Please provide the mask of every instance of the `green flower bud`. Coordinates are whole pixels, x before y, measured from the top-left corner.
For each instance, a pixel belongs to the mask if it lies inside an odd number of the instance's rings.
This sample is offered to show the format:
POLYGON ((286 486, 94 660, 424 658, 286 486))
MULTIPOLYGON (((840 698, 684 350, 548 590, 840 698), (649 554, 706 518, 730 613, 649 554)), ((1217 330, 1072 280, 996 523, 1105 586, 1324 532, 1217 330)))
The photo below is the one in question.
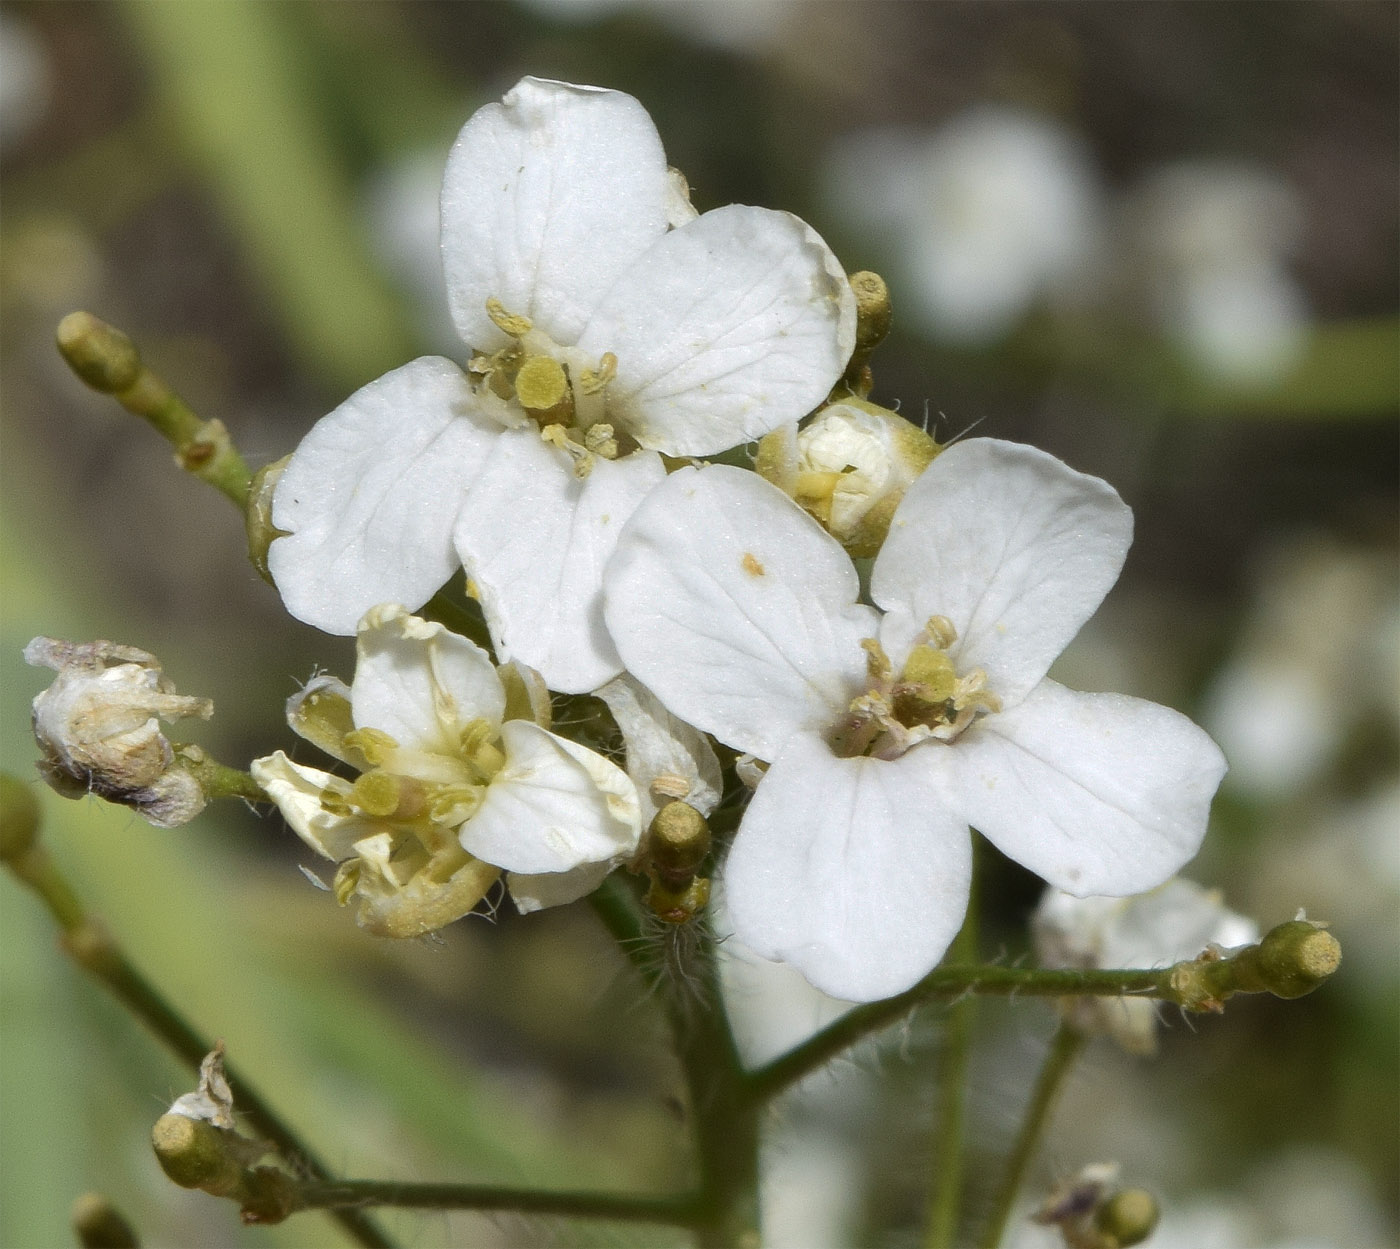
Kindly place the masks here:
POLYGON ((1159 1221, 1160 1211, 1157 1200, 1144 1189, 1124 1189, 1115 1193, 1100 1205, 1094 1216, 1094 1225, 1100 1236, 1103 1249, 1124 1249, 1141 1244, 1151 1236, 1159 1221))
POLYGON ((89 1192, 78 1197, 73 1205, 70 1218, 75 1234, 82 1249, 138 1249, 139 1241, 128 1221, 100 1194, 89 1192))
POLYGON ((92 389, 108 394, 118 394, 131 388, 143 372, 140 356, 133 342, 123 333, 88 312, 78 311, 65 316, 59 324, 56 337, 58 349, 75 374, 92 389))

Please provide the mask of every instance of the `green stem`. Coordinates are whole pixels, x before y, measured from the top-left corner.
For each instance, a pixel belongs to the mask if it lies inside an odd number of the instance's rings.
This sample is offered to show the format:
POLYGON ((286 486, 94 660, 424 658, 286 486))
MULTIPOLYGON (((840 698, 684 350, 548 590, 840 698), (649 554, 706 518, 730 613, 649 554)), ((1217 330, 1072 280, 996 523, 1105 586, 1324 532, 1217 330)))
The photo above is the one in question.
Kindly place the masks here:
POLYGON ((224 798, 239 798, 252 802, 268 803, 270 799, 249 773, 224 765, 213 759, 200 747, 176 743, 172 744, 181 765, 199 784, 208 800, 224 798))
POLYGON ((1321 925, 1298 919, 1274 927, 1258 945, 1244 947, 1225 957, 1209 954, 1158 970, 1041 969, 994 966, 940 966, 912 988, 894 997, 858 1006, 793 1049, 747 1076, 747 1098, 760 1104, 869 1035, 892 1024, 923 1003, 972 993, 1008 996, 1066 997, 1083 996, 1141 996, 1168 1001, 1193 1011, 1220 1012, 1224 1001, 1235 993, 1268 992, 1280 997, 1298 997, 1317 988, 1336 971, 1342 957, 1339 943, 1321 925))
POLYGON ((347 1208, 379 1205, 413 1209, 509 1211, 523 1214, 548 1215, 693 1227, 700 1215, 698 1195, 652 1196, 560 1191, 556 1192, 498 1186, 444 1183, 404 1183, 395 1181, 345 1180, 302 1183, 297 1190, 297 1208, 302 1210, 347 1208))
MULTIPOLYGON (((214 1048, 212 1041, 198 1033, 127 958, 104 927, 91 916, 43 847, 36 844, 23 854, 6 862, 15 875, 35 892, 63 931, 63 947, 79 965, 103 983, 116 998, 192 1069, 197 1071, 203 1058, 214 1048)), ((330 1173, 294 1131, 233 1067, 226 1069, 238 1106, 258 1135, 268 1140, 300 1171, 319 1180, 327 1180, 330 1173)), ((392 1249, 392 1243, 369 1217, 354 1208, 333 1211, 332 1215, 357 1244, 375 1249, 392 1249)))
POLYGON ((60 353, 78 377, 95 390, 113 396, 126 410, 146 420, 173 445, 177 464, 226 495, 240 510, 246 506, 251 474, 221 421, 200 419, 163 380, 141 362, 138 350, 125 334, 87 312, 75 312, 62 319, 56 333, 60 353))
POLYGON ((746 1096, 746 1079, 723 1006, 712 938, 699 921, 648 931, 636 893, 615 873, 590 897, 596 913, 652 991, 661 993, 688 1091, 700 1182, 694 1224, 701 1249, 730 1249, 757 1240, 758 1119, 756 1105, 746 1096))
POLYGON ((979 1243, 980 1249, 998 1249, 1027 1170, 1047 1124, 1051 1110, 1068 1074, 1088 1039, 1070 1024, 1062 1023, 1053 1040, 1041 1069, 1018 1136, 1005 1165, 985 1233, 979 1243))
MULTIPOLYGON (((934 1150, 935 1171, 930 1196, 925 1242, 926 1249, 953 1249, 956 1236, 962 1184, 966 1089, 977 1000, 970 992, 955 1000, 949 1011, 940 1068, 938 1129, 934 1150)), ((956 964, 974 964, 977 958, 976 890, 974 886, 963 926, 949 949, 949 958, 956 964)))

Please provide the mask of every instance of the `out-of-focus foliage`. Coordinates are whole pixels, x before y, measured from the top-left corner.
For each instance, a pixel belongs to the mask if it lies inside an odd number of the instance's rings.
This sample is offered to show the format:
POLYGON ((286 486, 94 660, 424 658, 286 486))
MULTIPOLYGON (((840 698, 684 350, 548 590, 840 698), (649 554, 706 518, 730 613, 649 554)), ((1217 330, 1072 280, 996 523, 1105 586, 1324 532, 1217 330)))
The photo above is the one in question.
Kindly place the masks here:
MULTIPOLYGON (((154 651, 180 686, 213 697, 217 715, 199 739, 232 764, 290 744, 281 702, 317 665, 350 676, 350 646, 293 625, 244 559, 240 520, 221 498, 172 469, 164 444, 68 376, 51 345, 57 319, 82 306, 123 327, 201 416, 222 418, 255 466, 279 457, 354 387, 423 350, 448 350, 434 254, 434 185, 457 126, 526 72, 622 88, 643 100, 702 209, 737 200, 797 211, 825 235, 849 269, 878 268, 893 289, 897 330, 875 358, 875 395, 950 437, 966 430, 1031 442, 1115 484, 1136 511, 1138 537, 1123 584, 1056 670, 1070 686, 1127 690, 1208 718, 1240 762, 1193 875, 1267 927, 1301 908, 1332 923, 1348 953, 1337 983, 1300 1004, 1250 1000, 1191 1028, 1167 1016, 1152 1064, 1093 1047, 1053 1125, 1036 1185, 1108 1156, 1165 1199, 1160 1243, 1373 1245, 1396 1240, 1397 1000, 1396 710, 1397 12, 1387 3, 902 3, 892 0, 456 3, 6 1, 0 8, 0 414, 3 420, 0 766, 29 776, 28 700, 45 682, 18 654, 29 637, 106 638, 154 651), (1063 137, 1085 173, 1073 193, 1054 192, 1040 156, 973 168, 959 119, 996 114, 1063 137), (982 303, 961 313, 945 278, 939 317, 921 315, 920 273, 987 254, 1002 271, 956 274, 982 303), (1011 249, 994 231, 1050 228, 1052 194, 1062 233, 1011 249), (905 155, 902 182, 876 159, 889 146, 905 155), (1199 171, 1247 171, 1224 192, 1199 171), (1015 294, 985 313, 992 281, 1015 294)), ((437 945, 374 942, 300 876, 295 838, 233 805, 178 831, 45 794, 46 838, 134 958, 230 1052, 336 1167, 361 1175, 663 1189, 684 1176, 673 1071, 653 1008, 586 910, 456 924, 437 945)), ((166 1184, 146 1144, 151 1120, 192 1081, 60 955, 30 900, 3 883, 0 947, 6 1004, 0 1041, 0 1243, 61 1245, 72 1197, 101 1188, 154 1244, 338 1244, 318 1216, 268 1230, 238 1228, 232 1210, 166 1184)), ((794 1095, 774 1122, 773 1244, 908 1244, 920 1217, 935 1100, 926 1075, 941 1032, 935 1009, 866 1064, 794 1095)), ((971 1089, 973 1176, 1007 1145, 1052 1019, 1043 1004, 1016 1002, 982 1010, 971 1089)), ((647 1243, 643 1233, 519 1220, 413 1215, 395 1222, 413 1244, 647 1243)), ((1018 868, 988 867, 987 955, 1021 956, 1036 886, 1018 868)), ((816 1006, 752 988, 736 1004, 760 1036, 766 1007, 814 1024, 816 1006)))

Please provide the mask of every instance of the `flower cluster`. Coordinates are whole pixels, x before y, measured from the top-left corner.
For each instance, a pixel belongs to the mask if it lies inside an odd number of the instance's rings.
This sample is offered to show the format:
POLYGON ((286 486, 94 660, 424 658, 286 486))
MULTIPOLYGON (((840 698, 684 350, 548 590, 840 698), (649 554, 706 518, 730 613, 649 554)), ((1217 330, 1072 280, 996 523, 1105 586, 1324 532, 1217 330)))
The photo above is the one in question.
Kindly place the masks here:
POLYGON ((618 863, 659 863, 640 838, 668 798, 708 815, 722 797, 721 771, 706 734, 740 755, 735 771, 756 789, 722 868, 725 907, 741 940, 837 997, 865 1001, 903 991, 936 965, 963 920, 969 888, 972 827, 1055 886, 1079 895, 1136 893, 1160 885, 1197 851, 1224 760, 1207 736, 1178 713, 1130 697, 1070 692, 1046 672, 1116 581, 1131 538, 1131 513, 1112 488, 1028 447, 982 438, 947 448, 867 400, 868 369, 857 359, 857 298, 833 254, 805 223, 780 212, 734 205, 697 215, 641 104, 616 92, 529 79, 467 121, 449 158, 442 194, 442 250, 451 314, 468 351, 464 368, 439 357, 419 359, 367 386, 312 428, 273 486, 268 567, 292 614, 326 630, 360 636, 354 685, 316 679, 289 704, 292 726, 359 774, 352 780, 271 755, 253 773, 307 844, 340 863, 333 888, 374 932, 426 932, 472 909, 502 873, 522 910, 580 897, 618 863), (598 754, 549 731, 549 691, 599 694, 623 734, 630 777, 598 754), (460 565, 484 614, 495 656, 415 615, 460 565), (757 471, 701 461, 762 438, 757 471))

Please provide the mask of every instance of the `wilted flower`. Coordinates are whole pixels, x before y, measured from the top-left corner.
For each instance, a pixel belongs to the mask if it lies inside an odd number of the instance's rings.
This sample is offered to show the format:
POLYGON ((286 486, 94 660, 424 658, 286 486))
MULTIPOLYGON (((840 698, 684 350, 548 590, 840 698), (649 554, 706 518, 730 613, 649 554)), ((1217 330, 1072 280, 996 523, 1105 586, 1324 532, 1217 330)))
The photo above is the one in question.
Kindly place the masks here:
POLYGON ((754 474, 722 466, 679 470, 654 492, 629 523, 607 572, 607 622, 628 668, 682 719, 769 763, 723 869, 736 934, 761 955, 794 963, 815 986, 842 998, 871 1000, 906 989, 936 964, 963 919, 971 874, 968 824, 1053 884, 1085 894, 1139 892, 1160 883, 1195 853, 1225 764, 1203 731, 1172 710, 1126 696, 1072 692, 1045 678, 1046 671, 1117 578, 1131 536, 1131 514, 1111 488, 1030 447, 973 439, 944 450, 906 492, 870 576, 870 595, 884 612, 858 602, 858 575, 844 551, 790 500, 754 474))
MULTIPOLYGON (((1255 943, 1260 935, 1257 923, 1226 908, 1218 892, 1178 877, 1147 893, 1129 897, 1077 897, 1054 888, 1046 891, 1033 918, 1031 928, 1040 965, 1086 969, 1164 967, 1199 956, 1212 945, 1224 950, 1255 943)), ((1155 1050, 1156 1003, 1147 997, 1094 997, 1066 999, 1067 1014, 1083 1032, 1109 1034, 1130 1053, 1149 1054, 1155 1050)))
POLYGON ((391 604, 367 612, 359 630, 356 675, 349 689, 331 677, 318 677, 288 703, 288 720, 297 732, 361 773, 354 781, 292 762, 281 752, 253 762, 252 773, 305 843, 339 864, 333 889, 342 905, 358 898, 360 925, 381 936, 414 936, 435 930, 473 910, 505 870, 511 895, 522 912, 570 901, 594 889, 607 872, 634 853, 641 830, 636 790, 619 768, 594 752, 551 733, 535 721, 547 703, 530 698, 529 673, 495 667, 479 646, 391 604))
POLYGON ((23 650, 27 664, 54 669, 58 674, 52 685, 33 699, 33 730, 43 755, 37 766, 47 783, 69 798, 92 794, 135 809, 150 823, 164 827, 183 825, 195 817, 207 803, 202 786, 182 767, 174 749, 160 730, 160 719, 209 718, 214 712, 210 699, 178 695, 155 656, 134 647, 104 641, 73 643, 37 636, 23 650))
POLYGON ((668 169, 656 129, 638 101, 617 92, 528 78, 466 122, 449 158, 442 191, 443 255, 450 306, 458 331, 474 352, 467 373, 440 356, 418 359, 363 388, 313 428, 291 459, 276 488, 271 520, 284 534, 269 549, 270 572, 294 616, 332 632, 350 633, 368 607, 386 600, 420 606, 463 564, 486 614, 498 655, 537 668, 551 688, 574 693, 594 689, 622 671, 601 619, 601 572, 623 522, 665 473, 660 454, 698 455, 724 451, 802 416, 823 399, 844 368, 854 342, 854 296, 834 255, 808 226, 786 213, 733 205, 696 216, 680 175, 668 169))

